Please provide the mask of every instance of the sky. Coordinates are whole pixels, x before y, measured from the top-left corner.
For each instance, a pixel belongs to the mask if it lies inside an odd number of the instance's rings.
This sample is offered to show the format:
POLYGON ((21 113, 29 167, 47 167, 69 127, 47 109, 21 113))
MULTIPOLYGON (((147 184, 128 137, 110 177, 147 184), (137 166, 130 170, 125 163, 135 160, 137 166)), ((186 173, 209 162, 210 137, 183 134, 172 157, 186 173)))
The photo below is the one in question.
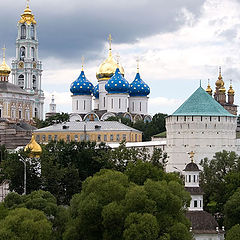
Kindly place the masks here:
MULTIPOLYGON (((136 58, 140 59, 140 73, 143 80, 150 86, 151 92, 149 96, 149 113, 153 115, 159 112, 171 114, 200 86, 200 79, 202 87, 206 89, 209 78, 213 91, 218 75, 218 67, 222 66, 222 74, 226 89, 228 90, 230 79, 232 79, 235 92, 235 102, 240 106, 240 13, 240 0, 117 0, 94 0, 90 1, 82 0, 30 0, 30 7, 37 22, 37 31, 39 43, 39 57, 43 64, 42 86, 45 93, 45 111, 48 111, 51 95, 54 94, 58 112, 71 112, 71 94, 69 90, 70 84, 79 76, 81 69, 81 56, 85 58, 84 68, 86 77, 95 85, 97 83, 96 74, 99 66, 108 55, 108 36, 111 32, 113 40, 112 45, 113 56, 120 55, 120 64, 124 67, 126 79, 131 83, 134 79, 137 67, 136 58)), ((7 45, 7 62, 9 66, 15 55, 15 44, 17 32, 17 23, 26 6, 26 0, 9 0, 1 3, 0 26, 0 46, 7 45)))

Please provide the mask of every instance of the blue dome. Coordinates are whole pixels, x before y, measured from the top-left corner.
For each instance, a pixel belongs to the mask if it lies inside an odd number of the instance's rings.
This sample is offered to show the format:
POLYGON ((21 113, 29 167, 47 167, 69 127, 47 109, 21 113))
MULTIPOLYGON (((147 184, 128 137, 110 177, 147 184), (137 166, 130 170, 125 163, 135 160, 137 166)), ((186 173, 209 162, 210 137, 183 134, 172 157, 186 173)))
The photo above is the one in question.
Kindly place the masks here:
POLYGON ((86 78, 83 70, 82 70, 79 77, 71 84, 70 89, 70 90, 73 94, 74 95, 91 95, 93 93, 94 87, 92 83, 86 78))
POLYGON ((150 93, 150 89, 148 85, 142 80, 139 73, 137 73, 135 78, 133 82, 130 85, 129 95, 132 96, 146 96, 150 93))
POLYGON ((128 93, 129 91, 129 85, 128 81, 124 78, 120 72, 119 68, 117 68, 114 75, 109 79, 105 86, 106 91, 109 93, 128 93))
POLYGON ((93 94, 97 100, 98 98, 99 100, 99 84, 97 84, 94 88, 94 90, 93 94))

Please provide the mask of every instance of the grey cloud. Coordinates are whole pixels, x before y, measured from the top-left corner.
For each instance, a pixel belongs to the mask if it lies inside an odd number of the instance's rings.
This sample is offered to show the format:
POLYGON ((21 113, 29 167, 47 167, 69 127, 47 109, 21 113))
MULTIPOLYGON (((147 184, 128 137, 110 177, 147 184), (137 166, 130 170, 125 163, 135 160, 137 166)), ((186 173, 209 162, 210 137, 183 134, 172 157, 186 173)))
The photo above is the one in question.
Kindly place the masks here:
MULTIPOLYGON (((38 35, 40 46, 40 53, 41 59, 50 56, 59 58, 78 59, 83 55, 87 55, 87 59, 93 59, 98 57, 109 33, 113 34, 114 43, 132 43, 143 37, 150 36, 157 33, 174 31, 180 27, 184 22, 184 17, 181 18, 181 11, 184 7, 197 16, 201 13, 201 7, 205 0, 133 0, 129 1, 125 0, 106 0, 84 1, 70 0, 66 1, 60 0, 43 0, 39 1, 31 1, 30 6, 38 23, 38 35)), ((0 44, 7 43, 9 50, 8 56, 15 56, 14 47, 16 35, 16 23, 19 19, 24 7, 24 1, 15 0, 5 1, 4 11, 0 16, 0 22, 5 24, 0 24, 0 44)))

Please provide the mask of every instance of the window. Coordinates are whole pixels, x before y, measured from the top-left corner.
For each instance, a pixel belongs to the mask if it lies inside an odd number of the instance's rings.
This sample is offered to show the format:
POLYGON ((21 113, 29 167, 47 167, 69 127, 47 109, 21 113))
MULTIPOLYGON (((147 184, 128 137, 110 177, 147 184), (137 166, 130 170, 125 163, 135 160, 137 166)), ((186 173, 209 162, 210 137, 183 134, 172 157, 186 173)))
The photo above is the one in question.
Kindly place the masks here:
POLYGON ((196 176, 194 175, 193 177, 193 181, 196 182, 196 176))
POLYGON ((220 117, 219 115, 218 120, 220 123, 220 117))
POLYGON ((20 49, 20 60, 22 60, 23 61, 25 57, 25 48, 23 45, 20 49))
POLYGON ((19 119, 23 118, 22 117, 22 112, 23 111, 19 110, 19 119))
POLYGON ((140 111, 142 111, 142 105, 140 101, 140 111))
POLYGON ((52 136, 50 135, 48 135, 48 141, 51 141, 52 140, 52 136))
POLYGON ((76 109, 77 111, 79 107, 78 106, 78 100, 76 100, 76 109))
POLYGON ((70 142, 70 135, 67 135, 67 142, 70 142))
POLYGON ((80 135, 80 140, 83 141, 84 139, 84 135, 80 135))
POLYGON ((31 24, 31 39, 33 39, 34 41, 35 37, 35 28, 33 24, 31 24))
POLYGON ((104 109, 105 107, 105 97, 103 98, 104 104, 104 109))
POLYGON ((74 139, 77 143, 78 139, 78 135, 75 135, 74 138, 74 139))
POLYGON ((33 47, 31 47, 31 56, 34 61, 35 59, 35 48, 33 47))
POLYGON ((202 117, 201 115, 201 122, 203 118, 202 117))
POLYGON ((21 27, 21 39, 25 39, 26 37, 26 26, 24 23, 21 27))
POLYGON ((177 122, 178 120, 178 115, 177 117, 177 122))
POLYGON ((194 121, 194 117, 192 115, 192 121, 194 121))
POLYGON ((132 106, 133 112, 134 110, 134 103, 133 101, 132 106))
POLYGON ((186 116, 184 116, 184 121, 186 121, 186 116))
POLYGON ((40 140, 40 135, 36 135, 36 141, 39 142, 40 140))
POLYGON ((33 85, 33 89, 36 90, 37 89, 37 85, 36 76, 34 74, 32 77, 33 85))
POLYGON ((126 134, 123 134, 122 136, 123 140, 126 140, 126 134))
POLYGON ((86 141, 89 141, 90 139, 89 135, 87 133, 86 135, 86 141))
POLYGON ((200 207, 202 207, 202 201, 200 199, 200 207))
POLYGON ((120 135, 118 133, 116 136, 116 140, 119 141, 120 141, 120 135))
POLYGON ((46 136, 44 135, 42 135, 42 141, 46 141, 46 136))
POLYGON ((137 134, 135 134, 135 142, 137 142, 137 134))
POLYGON ((98 141, 101 141, 101 135, 99 133, 98 137, 98 141))
POLYGON ((24 86, 24 75, 20 74, 22 75, 19 75, 18 80, 18 86, 22 88, 23 90, 24 86))
POLYGON ((189 182, 191 182, 191 175, 189 175, 189 182))
POLYGON ((54 140, 57 141, 58 140, 58 136, 56 135, 54 135, 54 140))
POLYGON ((113 110, 113 99, 111 99, 111 107, 113 110))
POLYGON ((197 200, 194 200, 194 207, 197 208, 197 200))
POLYGON ((104 135, 104 141, 107 141, 107 135, 104 135))
POLYGON ((119 110, 121 107, 121 99, 119 99, 119 110))
POLYGON ((84 111, 86 108, 86 100, 84 100, 84 111))
POLYGON ((113 141, 114 139, 112 133, 110 136, 110 141, 113 141))

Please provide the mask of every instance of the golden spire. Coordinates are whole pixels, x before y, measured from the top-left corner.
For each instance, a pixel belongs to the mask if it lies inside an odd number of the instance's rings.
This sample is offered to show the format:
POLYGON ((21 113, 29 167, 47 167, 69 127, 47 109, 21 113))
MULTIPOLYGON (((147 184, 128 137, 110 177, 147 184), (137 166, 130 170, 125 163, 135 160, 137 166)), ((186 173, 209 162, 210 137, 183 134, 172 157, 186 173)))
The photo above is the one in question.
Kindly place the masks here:
POLYGON ((27 0, 26 10, 25 8, 23 15, 22 13, 21 18, 19 22, 19 23, 24 24, 22 23, 27 23, 28 25, 32 24, 36 24, 36 22, 34 18, 34 14, 33 16, 31 9, 29 7, 29 0, 27 0))
POLYGON ((221 71, 221 67, 219 67, 219 74, 218 79, 215 84, 218 89, 221 89, 222 93, 223 92, 225 88, 224 87, 224 82, 222 78, 221 71))
POLYGON ((137 73, 139 73, 139 63, 140 61, 138 56, 136 60, 137 64, 137 73))
POLYGON ((40 145, 35 141, 35 138, 33 134, 32 137, 30 141, 26 146, 24 149, 24 151, 26 151, 30 150, 30 157, 40 157, 41 152, 42 154, 42 149, 40 145))
POLYGON ((234 95, 235 93, 234 89, 232 87, 232 80, 230 80, 230 86, 228 91, 228 95, 234 95))
POLYGON ((1 65, 0 66, 0 75, 3 76, 9 76, 9 75, 11 71, 10 67, 6 64, 5 57, 5 50, 6 52, 5 44, 3 48, 2 47, 3 53, 3 61, 1 65))
POLYGON ((83 72, 84 61, 85 59, 83 55, 81 59, 82 65, 82 70, 83 72))
POLYGON ((120 56, 118 52, 116 55, 117 65, 119 69, 120 56))
POLYGON ((192 151, 188 153, 190 157, 191 161, 192 163, 193 161, 193 160, 195 153, 192 151))
POLYGON ((210 79, 208 79, 208 85, 206 91, 209 95, 212 95, 212 90, 210 84, 210 79))

